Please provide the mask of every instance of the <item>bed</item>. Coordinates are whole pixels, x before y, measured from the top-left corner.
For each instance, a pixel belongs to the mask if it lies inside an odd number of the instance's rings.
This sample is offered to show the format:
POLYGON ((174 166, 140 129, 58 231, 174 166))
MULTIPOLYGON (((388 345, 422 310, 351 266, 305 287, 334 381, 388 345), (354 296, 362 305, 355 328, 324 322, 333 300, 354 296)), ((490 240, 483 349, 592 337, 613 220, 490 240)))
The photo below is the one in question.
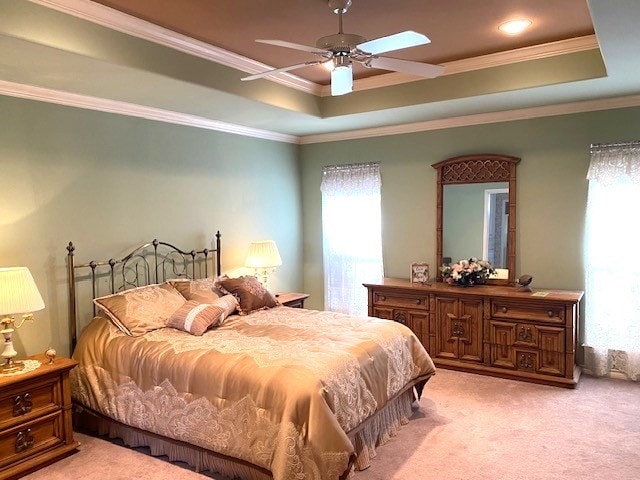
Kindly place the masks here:
POLYGON ((435 371, 434 364, 412 331, 393 321, 281 306, 252 276, 229 279, 221 275, 221 236, 218 231, 213 249, 185 250, 157 240, 137 247, 122 258, 76 264, 74 244, 67 245, 70 312, 70 339, 78 366, 71 373, 75 425, 90 428, 101 434, 122 438, 128 446, 149 446, 152 454, 186 462, 196 468, 246 480, 345 479, 355 470, 369 467, 376 447, 392 437, 412 413, 412 406, 435 371))

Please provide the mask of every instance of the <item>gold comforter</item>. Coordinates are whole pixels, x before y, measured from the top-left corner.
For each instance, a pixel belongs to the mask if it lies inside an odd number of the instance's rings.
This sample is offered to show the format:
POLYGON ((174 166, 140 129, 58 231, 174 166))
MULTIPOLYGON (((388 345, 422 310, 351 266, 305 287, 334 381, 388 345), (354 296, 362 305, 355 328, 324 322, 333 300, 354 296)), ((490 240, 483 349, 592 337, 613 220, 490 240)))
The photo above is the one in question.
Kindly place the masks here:
POLYGON ((351 467, 354 449, 346 433, 377 411, 405 386, 420 377, 424 380, 434 373, 433 362, 415 336, 405 327, 393 321, 284 307, 279 307, 243 316, 232 316, 221 326, 198 337, 172 328, 163 328, 138 337, 124 335, 103 317, 96 317, 83 333, 73 356, 80 364, 72 373, 73 396, 75 401, 124 424, 199 446, 247 461, 270 470, 275 480, 304 479, 337 479, 351 467))

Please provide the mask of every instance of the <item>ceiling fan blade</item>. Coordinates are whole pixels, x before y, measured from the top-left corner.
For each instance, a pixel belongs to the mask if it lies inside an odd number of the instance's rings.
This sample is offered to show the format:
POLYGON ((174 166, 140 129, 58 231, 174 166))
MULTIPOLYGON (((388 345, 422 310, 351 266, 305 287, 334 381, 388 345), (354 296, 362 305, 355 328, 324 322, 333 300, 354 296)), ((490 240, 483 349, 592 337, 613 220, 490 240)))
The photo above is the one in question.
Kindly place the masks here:
POLYGON ((430 43, 430 39, 424 35, 413 31, 406 31, 364 42, 356 46, 361 51, 375 55, 391 51, 430 43))
POLYGON ((337 96, 349 93, 353 90, 353 76, 351 63, 348 65, 336 66, 331 72, 331 92, 332 96, 337 96))
POLYGON ((442 66, 412 61, 403 60, 385 57, 374 57, 364 63, 365 67, 376 68, 386 70, 402 72, 411 74, 427 78, 434 78, 440 75, 444 72, 444 67, 442 66))
POLYGON ((270 70, 241 78, 242 81, 248 81, 257 79, 261 78, 278 73, 286 72, 292 70, 309 66, 313 66, 318 65, 325 62, 325 60, 313 61, 303 63, 280 68, 270 70))
POLYGON ((327 55, 330 53, 319 48, 304 45, 280 40, 258 39, 257 38, 256 42, 278 46, 288 48, 299 50, 319 55, 327 55))

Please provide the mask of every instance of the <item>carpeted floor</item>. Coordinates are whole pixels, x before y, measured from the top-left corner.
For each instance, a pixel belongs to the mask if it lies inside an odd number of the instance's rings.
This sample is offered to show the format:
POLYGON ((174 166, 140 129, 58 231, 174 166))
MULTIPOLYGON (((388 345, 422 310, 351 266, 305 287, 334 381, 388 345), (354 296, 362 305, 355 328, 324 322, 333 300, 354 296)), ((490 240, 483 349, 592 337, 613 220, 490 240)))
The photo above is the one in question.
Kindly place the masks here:
MULTIPOLYGON (((618 380, 583 377, 575 391, 439 369, 437 375, 428 383, 418 409, 411 420, 390 442, 378 448, 378 454, 369 470, 355 473, 354 480, 512 480, 595 479, 640 480, 640 384, 618 380)), ((78 453, 26 477, 27 480, 110 479, 116 480, 143 479, 201 480, 220 476, 198 474, 182 465, 149 456, 143 449, 133 450, 103 439, 77 433, 77 437, 82 444, 78 453)))

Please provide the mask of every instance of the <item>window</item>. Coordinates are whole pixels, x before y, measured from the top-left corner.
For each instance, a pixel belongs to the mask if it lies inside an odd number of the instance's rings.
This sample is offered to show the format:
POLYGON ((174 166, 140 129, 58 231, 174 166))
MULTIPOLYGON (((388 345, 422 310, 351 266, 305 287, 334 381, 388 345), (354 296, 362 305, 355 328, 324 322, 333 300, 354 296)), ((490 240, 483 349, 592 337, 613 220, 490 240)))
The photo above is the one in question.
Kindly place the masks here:
POLYGON ((638 240, 640 236, 640 225, 634 212, 640 195, 640 141, 631 144, 591 145, 591 162, 588 175, 589 183, 586 224, 585 249, 585 366, 596 375, 603 375, 615 370, 623 372, 632 380, 640 380, 640 277, 638 273, 638 240))
POLYGON ((333 166, 323 167, 322 200, 323 251, 325 300, 325 309, 338 312, 361 315, 367 315, 367 292, 361 283, 380 279, 383 275, 381 236, 381 182, 378 164, 359 164, 357 165, 333 166))

